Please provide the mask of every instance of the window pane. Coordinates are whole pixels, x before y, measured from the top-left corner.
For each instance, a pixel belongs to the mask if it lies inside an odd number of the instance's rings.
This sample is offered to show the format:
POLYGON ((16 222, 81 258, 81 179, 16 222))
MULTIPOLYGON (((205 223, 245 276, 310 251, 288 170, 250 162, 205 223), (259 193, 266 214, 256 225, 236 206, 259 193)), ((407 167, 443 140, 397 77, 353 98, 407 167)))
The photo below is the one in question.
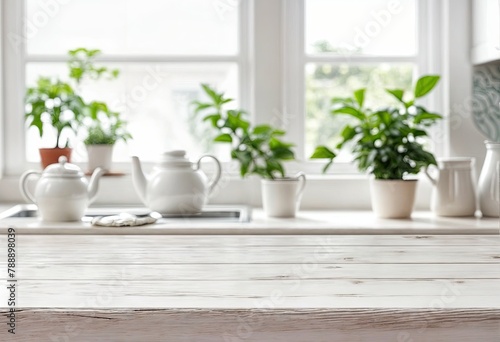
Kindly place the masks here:
POLYGON ((27 54, 65 54, 68 50, 80 47, 100 49, 109 54, 143 54, 204 55, 229 55, 238 53, 238 1, 186 0, 77 0, 66 1, 27 0, 27 54))
MULTIPOLYGON (((97 100, 106 102, 112 109, 121 112, 129 123, 128 127, 134 138, 128 144, 118 143, 114 152, 114 161, 128 161, 131 154, 135 154, 146 160, 156 160, 159 154, 167 150, 178 149, 186 149, 191 156, 213 151, 211 131, 208 124, 200 124, 200 119, 193 114, 190 102, 202 96, 200 83, 209 83, 233 98, 238 98, 238 69, 236 64, 230 63, 164 64, 145 64, 141 63, 125 64, 112 63, 105 66, 121 69, 121 74, 117 80, 88 81, 82 84, 82 95, 85 100, 97 100)), ((67 69, 64 64, 54 63, 28 63, 27 68, 27 86, 33 85, 38 76, 56 76, 66 79, 67 69)), ((52 147, 55 141, 54 136, 49 136, 41 143, 36 129, 30 129, 27 138, 27 157, 29 161, 38 161, 38 147, 43 146, 52 147)), ((86 156, 81 137, 75 151, 75 161, 84 161, 86 156)))
MULTIPOLYGON (((414 68, 413 64, 399 63, 370 65, 334 64, 316 64, 310 63, 306 67, 306 156, 310 156, 317 145, 324 145, 333 146, 340 141, 338 136, 343 126, 351 121, 351 117, 340 115, 334 117, 330 113, 332 97, 340 97, 351 96, 354 90, 362 88, 367 88, 365 99, 365 106, 371 108, 381 107, 397 103, 391 96, 385 92, 384 88, 392 88, 411 89, 414 68)), ((345 152, 336 160, 341 161, 350 161, 349 153, 345 152)))
POLYGON ((416 32, 416 0, 306 0, 306 52, 310 54, 321 53, 332 53, 349 56, 353 54, 360 55, 383 55, 406 56, 416 54, 417 49, 416 32))

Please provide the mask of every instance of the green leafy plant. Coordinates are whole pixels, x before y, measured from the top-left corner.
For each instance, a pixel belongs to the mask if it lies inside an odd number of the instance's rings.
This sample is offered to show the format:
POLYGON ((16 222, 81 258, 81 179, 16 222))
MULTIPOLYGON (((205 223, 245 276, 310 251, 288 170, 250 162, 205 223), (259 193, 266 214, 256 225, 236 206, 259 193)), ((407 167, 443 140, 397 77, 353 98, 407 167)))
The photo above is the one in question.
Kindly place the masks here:
MULTIPOLYGON (((106 103, 98 101, 92 101, 85 104, 84 112, 86 118, 89 118, 91 122, 88 126, 87 131, 87 136, 83 143, 87 145, 112 145, 119 140, 127 141, 132 138, 131 134, 126 130, 126 121, 122 120, 119 113, 111 110, 106 103)), ((69 75, 78 85, 86 78, 93 80, 100 80, 101 78, 116 79, 119 75, 119 70, 95 65, 95 59, 102 51, 94 49, 79 48, 68 52, 69 56, 68 66, 70 71, 69 75)))
POLYGON ((405 101, 405 92, 400 89, 386 89, 387 93, 397 99, 399 105, 385 108, 374 111, 365 107, 365 89, 356 90, 351 98, 332 98, 333 108, 331 112, 334 115, 348 115, 356 119, 356 124, 345 126, 341 133, 341 141, 333 150, 325 146, 318 146, 310 158, 330 159, 323 169, 324 173, 330 167, 337 155, 339 150, 352 142, 352 153, 360 171, 367 171, 374 175, 376 179, 389 179, 396 180, 403 179, 406 175, 419 173, 421 169, 429 165, 437 165, 434 155, 425 149, 423 138, 428 136, 427 129, 443 116, 428 111, 423 107, 416 104, 416 100, 426 95, 433 90, 441 77, 434 75, 428 75, 420 78, 416 83, 411 98, 405 101))
POLYGON ((72 82, 65 82, 58 79, 52 79, 48 77, 41 77, 37 80, 36 85, 27 89, 25 100, 26 106, 25 117, 29 126, 37 127, 40 137, 43 136, 47 127, 54 129, 56 133, 55 147, 65 147, 69 145, 68 141, 62 146, 61 138, 63 131, 69 130, 76 134, 83 127, 90 127, 88 134, 90 138, 91 132, 94 137, 85 141, 96 141, 96 132, 104 132, 106 137, 103 141, 113 141, 122 140, 126 141, 132 137, 125 129, 126 122, 121 119, 119 113, 111 111, 105 103, 97 101, 86 102, 78 93, 78 87, 85 78, 97 80, 103 77, 111 79, 118 77, 119 70, 94 65, 94 59, 102 52, 98 50, 91 50, 82 47, 68 52, 69 59, 68 61, 69 77, 72 82))
POLYGON ((219 93, 206 84, 202 84, 202 89, 210 101, 206 102, 194 101, 195 111, 204 115, 203 120, 210 122, 212 127, 218 132, 214 140, 216 142, 232 143, 231 157, 240 163, 240 173, 242 177, 252 174, 268 179, 273 179, 286 177, 283 162, 294 159, 293 144, 282 141, 281 137, 285 135, 285 131, 278 129, 266 124, 254 126, 251 125, 247 118, 247 114, 241 110, 225 110, 224 107, 233 100, 225 97, 224 93, 219 93))
POLYGON ((121 120, 119 113, 110 111, 105 103, 93 101, 89 106, 93 117, 95 117, 96 123, 99 113, 105 113, 107 120, 107 125, 100 124, 94 124, 88 128, 87 136, 84 141, 84 145, 114 145, 117 141, 121 140, 125 142, 132 138, 131 134, 125 129, 126 122, 121 120))
POLYGON ((44 136, 45 129, 49 127, 55 130, 56 136, 55 147, 68 147, 68 141, 62 146, 61 135, 66 129, 76 133, 82 122, 84 115, 84 109, 85 105, 83 100, 75 91, 71 85, 59 80, 53 80, 47 77, 41 77, 37 80, 36 85, 27 89, 25 100, 26 106, 25 117, 30 127, 37 127, 40 137, 44 136))
POLYGON ((101 52, 101 50, 95 49, 77 48, 68 52, 69 58, 68 62, 69 72, 69 77, 75 80, 77 84, 80 84, 82 80, 86 77, 94 80, 98 80, 103 77, 107 77, 109 79, 114 79, 118 77, 120 72, 118 69, 112 69, 102 66, 97 66, 94 64, 94 60, 101 52))

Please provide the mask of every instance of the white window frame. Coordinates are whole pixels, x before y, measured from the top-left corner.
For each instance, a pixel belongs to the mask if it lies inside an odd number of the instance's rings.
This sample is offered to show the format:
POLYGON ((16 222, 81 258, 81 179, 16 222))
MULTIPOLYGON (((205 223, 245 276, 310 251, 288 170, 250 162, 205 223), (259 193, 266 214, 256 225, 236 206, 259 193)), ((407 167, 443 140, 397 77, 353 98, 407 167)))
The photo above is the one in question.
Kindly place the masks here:
MULTIPOLYGON (((304 156, 305 142, 305 76, 305 64, 310 63, 346 63, 346 56, 337 55, 310 55, 305 52, 305 0, 285 0, 283 9, 285 21, 283 25, 284 29, 283 49, 285 58, 283 75, 284 95, 283 103, 284 113, 289 117, 284 119, 289 136, 296 145, 297 155, 304 156)), ((417 56, 375 56, 349 55, 349 62, 356 63, 406 62, 412 63, 416 65, 418 75, 434 73, 441 74, 441 54, 440 56, 441 37, 433 34, 433 32, 439 32, 439 20, 441 13, 441 5, 439 0, 417 0, 417 56)), ((296 168, 311 174, 320 174, 325 162, 299 159, 296 168)), ((439 86, 438 89, 421 102, 442 114, 442 92, 439 86)), ((329 174, 358 174, 356 167, 351 163, 337 163, 330 169, 329 174)), ((447 155, 448 148, 447 135, 433 145, 436 156, 447 155)), ((441 124, 436 130, 446 134, 445 124, 441 124)))
MULTIPOLYGON (((287 164, 287 169, 290 174, 300 171, 306 171, 312 183, 311 188, 325 190, 353 189, 359 194, 365 193, 367 176, 358 173, 351 164, 337 164, 332 173, 321 175, 322 161, 304 160, 304 129, 305 113, 304 64, 309 61, 336 61, 334 57, 318 57, 306 56, 304 48, 304 0, 240 0, 240 28, 239 33, 240 53, 238 58, 222 57, 226 61, 237 62, 240 70, 239 85, 241 106, 250 112, 255 123, 270 122, 288 129, 287 139, 295 143, 298 160, 287 164), (298 115, 288 109, 299 108, 298 115)), ((23 115, 12 115, 24 110, 23 98, 25 87, 25 61, 12 49, 4 48, 4 79, 5 92, 2 115, 4 120, 2 145, 4 152, 4 180, 0 180, 0 187, 4 185, 9 195, 4 197, 0 192, 0 202, 5 199, 18 200, 17 181, 21 172, 29 168, 38 168, 38 164, 25 162, 25 125, 23 115)), ((418 0, 418 11, 427 15, 418 15, 418 55, 416 63, 420 74, 431 73, 441 74, 441 36, 437 36, 432 32, 440 32, 441 0, 418 0), (425 56, 421 51, 430 51, 425 56)), ((260 204, 260 189, 257 177, 240 181, 235 162, 225 164, 226 170, 232 170, 228 176, 231 186, 225 194, 218 196, 214 201, 220 203, 239 203, 260 204)), ((101 186, 101 203, 137 203, 137 197, 130 185, 130 177, 108 177, 101 186), (115 188, 128 189, 125 193, 115 194, 115 188)), ((0 18, 5 32, 14 33, 24 32, 22 16, 24 0, 2 0, 3 10, 0 18)), ((369 200, 354 197, 351 201, 332 199, 331 204, 324 204, 324 198, 309 198, 306 191, 303 207, 326 207, 333 206, 362 209, 369 207, 369 200)), ((182 56, 183 57, 151 58, 147 61, 176 62, 197 62, 210 60, 204 57, 182 56)), ((444 123, 440 133, 446 136, 434 147, 437 156, 446 156, 448 149, 448 128, 444 123)), ((426 105, 438 111, 443 108, 442 92, 439 88, 427 101, 426 105)), ((137 61, 140 57, 126 58, 115 56, 107 56, 101 61, 137 61)), ((130 165, 122 162, 116 167, 130 173, 130 165)), ((39 56, 28 61, 46 61, 47 57, 39 56)), ((4 47, 8 44, 8 39, 2 34, 4 47)), ((363 57, 352 56, 353 60, 363 61, 363 57)))
MULTIPOLYGON (((107 54, 96 58, 97 62, 122 63, 184 63, 184 64, 205 62, 214 63, 233 63, 238 66, 239 78, 239 102, 243 108, 249 108, 251 95, 249 78, 248 61, 249 49, 248 32, 249 20, 250 2, 241 2, 239 9, 239 19, 238 35, 239 51, 235 56, 219 55, 210 55, 206 56, 188 55, 165 56, 159 55, 136 55, 132 56, 112 55, 107 54)), ((25 39, 22 39, 17 49, 6 49, 6 84, 12 85, 9 90, 12 90, 12 95, 7 96, 6 113, 13 113, 24 112, 23 96, 26 88, 25 79, 25 67, 29 62, 63 63, 67 61, 67 56, 55 56, 43 55, 27 56, 25 39)), ((9 148, 6 158, 6 166, 5 171, 7 175, 18 175, 28 168, 38 168, 38 163, 30 163, 25 160, 25 126, 23 114, 14 118, 9 116, 6 125, 6 141, 9 141, 9 148)), ((5 0, 5 15, 2 19, 6 24, 6 30, 11 36, 24 37, 24 22, 26 0, 5 0)), ((113 163, 119 172, 128 169, 128 163, 113 163)), ((233 0, 219 0, 227 2, 226 7, 231 6, 233 0)), ((6 36, 6 44, 9 44, 9 38, 6 36)), ((65 2, 61 1, 62 7, 65 2)))

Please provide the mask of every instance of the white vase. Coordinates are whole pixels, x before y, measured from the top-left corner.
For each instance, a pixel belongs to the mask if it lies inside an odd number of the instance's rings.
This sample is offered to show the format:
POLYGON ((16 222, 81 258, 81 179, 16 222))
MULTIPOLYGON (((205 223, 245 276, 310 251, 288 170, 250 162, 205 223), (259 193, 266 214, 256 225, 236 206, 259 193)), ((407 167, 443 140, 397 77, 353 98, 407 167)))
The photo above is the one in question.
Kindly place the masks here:
POLYGON ((372 208, 376 216, 380 218, 409 218, 413 210, 415 199, 417 180, 386 180, 370 179, 370 189, 372 208))
POLYGON ((481 172, 478 185, 479 201, 480 208, 483 216, 492 217, 499 217, 499 175, 500 153, 500 142, 495 142, 485 141, 486 149, 486 157, 481 172))
POLYGON ((111 168, 113 149, 114 145, 87 145, 88 163, 88 171, 92 172, 99 167, 109 172, 111 168))
POLYGON ((306 178, 304 173, 301 172, 294 177, 270 180, 264 179, 261 181, 262 187, 262 191, 263 209, 268 217, 290 218, 295 217, 297 211, 299 210, 302 194, 305 187, 306 178))

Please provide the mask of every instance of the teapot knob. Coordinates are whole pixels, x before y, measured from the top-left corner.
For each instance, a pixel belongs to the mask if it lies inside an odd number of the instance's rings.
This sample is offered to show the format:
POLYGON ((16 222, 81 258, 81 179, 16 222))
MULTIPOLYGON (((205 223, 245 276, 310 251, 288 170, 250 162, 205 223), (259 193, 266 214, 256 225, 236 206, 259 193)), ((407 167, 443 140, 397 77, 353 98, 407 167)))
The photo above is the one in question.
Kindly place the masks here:
POLYGON ((58 159, 58 163, 63 165, 67 163, 67 157, 65 156, 60 156, 58 159))

